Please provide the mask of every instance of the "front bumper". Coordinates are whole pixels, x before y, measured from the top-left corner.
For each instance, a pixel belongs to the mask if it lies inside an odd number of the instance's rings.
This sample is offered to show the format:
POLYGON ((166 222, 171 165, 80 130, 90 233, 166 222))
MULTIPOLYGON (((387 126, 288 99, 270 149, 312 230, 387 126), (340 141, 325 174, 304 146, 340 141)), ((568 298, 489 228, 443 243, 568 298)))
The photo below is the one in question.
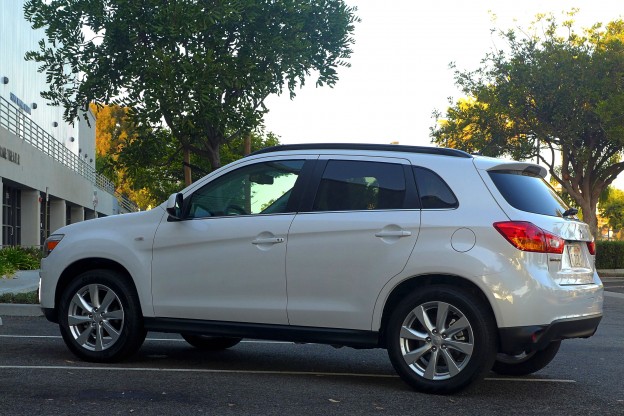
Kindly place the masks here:
POLYGON ((54 323, 58 323, 58 317, 57 310, 54 308, 45 308, 41 307, 42 311, 44 315, 47 320, 54 323))
POLYGON ((500 352, 511 355, 516 355, 525 352, 540 350, 544 349, 550 342, 573 338, 586 338, 590 337, 595 333, 602 318, 602 314, 579 318, 559 320, 554 322, 549 325, 541 325, 503 328, 499 328, 500 352))

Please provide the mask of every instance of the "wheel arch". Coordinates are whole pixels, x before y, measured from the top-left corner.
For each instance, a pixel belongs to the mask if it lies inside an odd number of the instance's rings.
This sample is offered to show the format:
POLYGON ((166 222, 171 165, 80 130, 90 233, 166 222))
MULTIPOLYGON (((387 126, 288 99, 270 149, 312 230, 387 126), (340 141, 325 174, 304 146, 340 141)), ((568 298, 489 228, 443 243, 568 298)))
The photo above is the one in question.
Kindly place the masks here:
POLYGON ((406 279, 399 284, 390 292, 384 305, 379 328, 379 338, 380 346, 385 348, 385 333, 388 321, 395 306, 406 296, 420 288, 435 285, 446 285, 461 288, 472 294, 481 300, 488 310, 496 323, 496 316, 489 300, 481 288, 473 282, 460 276, 443 274, 431 274, 429 275, 421 275, 406 279))
MULTIPOLYGON (((58 280, 55 291, 54 305, 55 304, 54 312, 57 313, 63 291, 76 277, 85 272, 92 270, 102 269, 114 271, 125 278, 130 283, 132 288, 139 299, 136 284, 130 273, 124 266, 117 262, 109 259, 93 257, 94 258, 86 258, 76 261, 63 270, 58 280)), ((56 316, 54 321, 58 323, 58 317, 56 316)), ((143 314, 141 309, 141 315, 143 314)))

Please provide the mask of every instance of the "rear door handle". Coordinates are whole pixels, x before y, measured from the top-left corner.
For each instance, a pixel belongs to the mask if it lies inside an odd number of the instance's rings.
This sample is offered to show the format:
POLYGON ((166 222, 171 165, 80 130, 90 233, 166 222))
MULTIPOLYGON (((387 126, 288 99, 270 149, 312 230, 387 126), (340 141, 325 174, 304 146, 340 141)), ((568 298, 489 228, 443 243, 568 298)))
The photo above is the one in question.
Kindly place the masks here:
POLYGON ((407 237, 412 235, 412 231, 401 230, 397 230, 395 231, 384 231, 378 232, 374 235, 377 237, 383 238, 390 237, 407 237))
POLYGON ((258 238, 252 241, 252 244, 256 245, 269 244, 274 244, 283 243, 286 239, 282 237, 272 237, 270 238, 258 238))

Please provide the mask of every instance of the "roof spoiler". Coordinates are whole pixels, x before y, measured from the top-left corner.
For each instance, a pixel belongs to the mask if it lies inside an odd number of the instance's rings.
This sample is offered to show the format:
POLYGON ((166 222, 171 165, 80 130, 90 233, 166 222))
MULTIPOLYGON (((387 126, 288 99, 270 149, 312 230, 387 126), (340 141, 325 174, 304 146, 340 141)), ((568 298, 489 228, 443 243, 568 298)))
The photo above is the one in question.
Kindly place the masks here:
POLYGON ((531 175, 538 176, 542 178, 545 178, 548 172, 545 167, 535 164, 531 163, 519 162, 513 162, 511 163, 504 163, 488 168, 487 171, 513 171, 522 172, 531 175))

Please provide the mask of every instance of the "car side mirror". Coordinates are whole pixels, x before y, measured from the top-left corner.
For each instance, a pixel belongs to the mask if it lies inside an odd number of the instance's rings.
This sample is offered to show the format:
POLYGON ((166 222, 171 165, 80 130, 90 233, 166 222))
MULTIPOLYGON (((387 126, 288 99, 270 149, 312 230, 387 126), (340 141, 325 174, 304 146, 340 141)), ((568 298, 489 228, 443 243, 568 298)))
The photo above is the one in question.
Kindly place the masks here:
POLYGON ((182 210, 183 204, 183 193, 173 193, 168 199, 166 207, 166 210, 170 218, 177 220, 181 220, 183 216, 182 210))

